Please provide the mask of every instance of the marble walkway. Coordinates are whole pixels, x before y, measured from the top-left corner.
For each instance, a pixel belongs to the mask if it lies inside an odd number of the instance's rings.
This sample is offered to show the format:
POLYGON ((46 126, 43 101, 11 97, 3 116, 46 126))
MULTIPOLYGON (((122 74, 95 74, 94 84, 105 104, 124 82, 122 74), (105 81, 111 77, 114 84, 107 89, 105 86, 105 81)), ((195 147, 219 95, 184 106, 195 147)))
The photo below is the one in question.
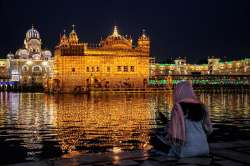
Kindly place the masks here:
POLYGON ((55 166, 59 165, 66 166, 75 166, 79 165, 88 166, 107 166, 111 165, 132 166, 138 166, 136 165, 145 166, 175 166, 173 165, 182 166, 237 166, 245 166, 250 165, 250 140, 245 141, 241 140, 242 141, 228 142, 214 143, 210 143, 210 153, 211 153, 209 157, 201 157, 177 159, 173 158, 168 158, 165 153, 153 149, 149 151, 123 152, 116 152, 118 153, 111 152, 99 154, 90 154, 86 155, 75 153, 66 155, 62 158, 45 160, 34 162, 28 162, 15 164, 10 166, 55 166))

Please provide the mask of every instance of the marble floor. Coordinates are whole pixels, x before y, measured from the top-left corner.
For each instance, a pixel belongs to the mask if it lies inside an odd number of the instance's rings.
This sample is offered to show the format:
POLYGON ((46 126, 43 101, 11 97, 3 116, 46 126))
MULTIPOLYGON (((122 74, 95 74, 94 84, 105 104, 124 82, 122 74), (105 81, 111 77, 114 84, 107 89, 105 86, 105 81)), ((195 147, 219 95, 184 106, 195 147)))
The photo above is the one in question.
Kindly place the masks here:
POLYGON ((113 152, 97 154, 78 154, 80 153, 66 155, 62 158, 50 159, 34 162, 29 162, 14 164, 11 166, 55 166, 59 165, 66 166, 75 166, 79 165, 92 166, 106 166, 111 165, 134 166, 138 165, 143 166, 162 166, 160 165, 169 166, 175 166, 173 165, 182 166, 211 166, 209 165, 218 166, 243 166, 250 165, 250 140, 238 140, 240 141, 230 142, 210 143, 210 156, 206 157, 202 157, 186 158, 179 159, 171 158, 167 157, 165 153, 154 149, 147 151, 122 152, 114 154, 113 152))

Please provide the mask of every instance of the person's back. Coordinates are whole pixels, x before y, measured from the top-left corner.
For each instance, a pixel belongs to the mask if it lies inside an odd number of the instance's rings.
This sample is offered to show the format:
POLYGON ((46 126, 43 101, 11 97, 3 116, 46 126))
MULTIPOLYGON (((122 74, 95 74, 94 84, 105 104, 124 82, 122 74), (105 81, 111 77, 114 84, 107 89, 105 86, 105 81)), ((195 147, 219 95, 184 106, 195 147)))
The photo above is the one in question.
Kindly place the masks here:
POLYGON ((167 135, 169 143, 171 144, 171 148, 169 152, 169 156, 180 157, 189 157, 207 155, 209 154, 209 150, 206 133, 212 133, 212 127, 209 116, 208 110, 204 106, 199 100, 195 94, 192 87, 191 82, 185 81, 177 84, 173 94, 174 100, 174 105, 171 114, 171 119, 169 123, 168 130, 168 135, 167 135))
POLYGON ((180 146, 172 146, 170 151, 169 154, 170 156, 181 157, 190 157, 195 156, 208 155, 209 153, 209 149, 207 141, 207 137, 202 125, 202 123, 205 113, 204 107, 200 104, 186 103, 182 102, 184 103, 180 103, 184 116, 185 130, 186 140, 184 145, 180 146))

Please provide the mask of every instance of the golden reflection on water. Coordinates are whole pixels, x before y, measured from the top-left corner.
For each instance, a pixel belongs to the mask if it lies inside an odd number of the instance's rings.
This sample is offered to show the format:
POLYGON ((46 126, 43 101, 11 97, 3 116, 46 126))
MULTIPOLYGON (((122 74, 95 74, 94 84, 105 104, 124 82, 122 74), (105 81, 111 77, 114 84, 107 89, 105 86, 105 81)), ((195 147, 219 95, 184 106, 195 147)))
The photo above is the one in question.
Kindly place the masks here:
MULTIPOLYGON (((150 134, 152 134, 152 129, 165 126, 160 121, 157 112, 162 112, 168 117, 173 104, 171 93, 139 94, 98 94, 89 96, 85 95, 80 96, 66 95, 55 96, 38 93, 12 93, 0 92, 0 136, 8 145, 13 141, 20 141, 20 145, 28 149, 28 156, 39 156, 46 146, 45 141, 49 142, 53 142, 52 146, 59 147, 62 152, 70 152, 71 155, 75 155, 79 152, 104 151, 112 151, 115 155, 124 150, 129 150, 140 149, 146 151, 150 148, 150 134)), ((249 94, 229 94, 225 93, 213 94, 200 93, 199 96, 202 102, 208 105, 214 123, 222 123, 239 124, 236 119, 246 119, 245 125, 250 125, 249 121, 250 117, 250 101, 249 94), (228 122, 224 122, 225 118, 228 122)))
POLYGON ((150 137, 149 134, 149 130, 156 126, 149 124, 155 119, 154 114, 154 109, 152 109, 150 103, 148 103, 148 99, 141 96, 127 95, 111 95, 89 96, 72 97, 71 95, 63 95, 55 98, 55 106, 57 110, 56 121, 57 135, 60 140, 61 149, 70 151, 75 149, 78 146, 90 147, 94 145, 100 147, 112 147, 124 145, 126 149, 131 148, 131 149, 135 148, 133 144, 135 141, 138 149, 143 149, 143 144, 149 142, 150 137))

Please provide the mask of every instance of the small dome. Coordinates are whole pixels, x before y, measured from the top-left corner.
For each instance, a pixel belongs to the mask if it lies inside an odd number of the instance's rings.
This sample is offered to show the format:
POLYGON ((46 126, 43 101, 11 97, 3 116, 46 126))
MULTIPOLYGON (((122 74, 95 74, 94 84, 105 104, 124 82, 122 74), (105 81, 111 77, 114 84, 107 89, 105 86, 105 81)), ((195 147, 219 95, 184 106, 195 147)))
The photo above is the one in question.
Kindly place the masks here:
POLYGON ((13 59, 14 58, 14 54, 10 52, 10 53, 7 54, 7 58, 9 59, 13 59))
POLYGON ((26 39, 30 39, 35 38, 36 39, 40 39, 40 35, 38 31, 35 29, 34 29, 33 25, 32 28, 27 31, 26 35, 26 39))
POLYGON ((128 39, 118 33, 118 30, 116 25, 114 28, 113 34, 109 36, 104 40, 100 42, 100 45, 105 48, 111 48, 124 49, 128 49, 132 48, 132 39, 128 39))
POLYGON ((33 54, 32 57, 33 60, 40 60, 41 59, 41 55, 39 54, 33 54))
POLYGON ((24 59, 25 59, 29 58, 29 51, 25 49, 18 49, 16 52, 16 54, 19 58, 24 59))
POLYGON ((69 38, 68 39, 70 44, 77 44, 79 40, 79 39, 76 32, 74 28, 75 26, 76 25, 72 25, 73 28, 70 34, 69 33, 69 38))
POLYGON ((43 58, 48 59, 49 59, 53 56, 52 55, 51 51, 47 50, 46 50, 42 52, 43 58))
POLYGON ((114 30, 112 35, 108 36, 107 39, 116 40, 127 40, 127 39, 118 33, 118 31, 117 26, 114 26, 114 30))

